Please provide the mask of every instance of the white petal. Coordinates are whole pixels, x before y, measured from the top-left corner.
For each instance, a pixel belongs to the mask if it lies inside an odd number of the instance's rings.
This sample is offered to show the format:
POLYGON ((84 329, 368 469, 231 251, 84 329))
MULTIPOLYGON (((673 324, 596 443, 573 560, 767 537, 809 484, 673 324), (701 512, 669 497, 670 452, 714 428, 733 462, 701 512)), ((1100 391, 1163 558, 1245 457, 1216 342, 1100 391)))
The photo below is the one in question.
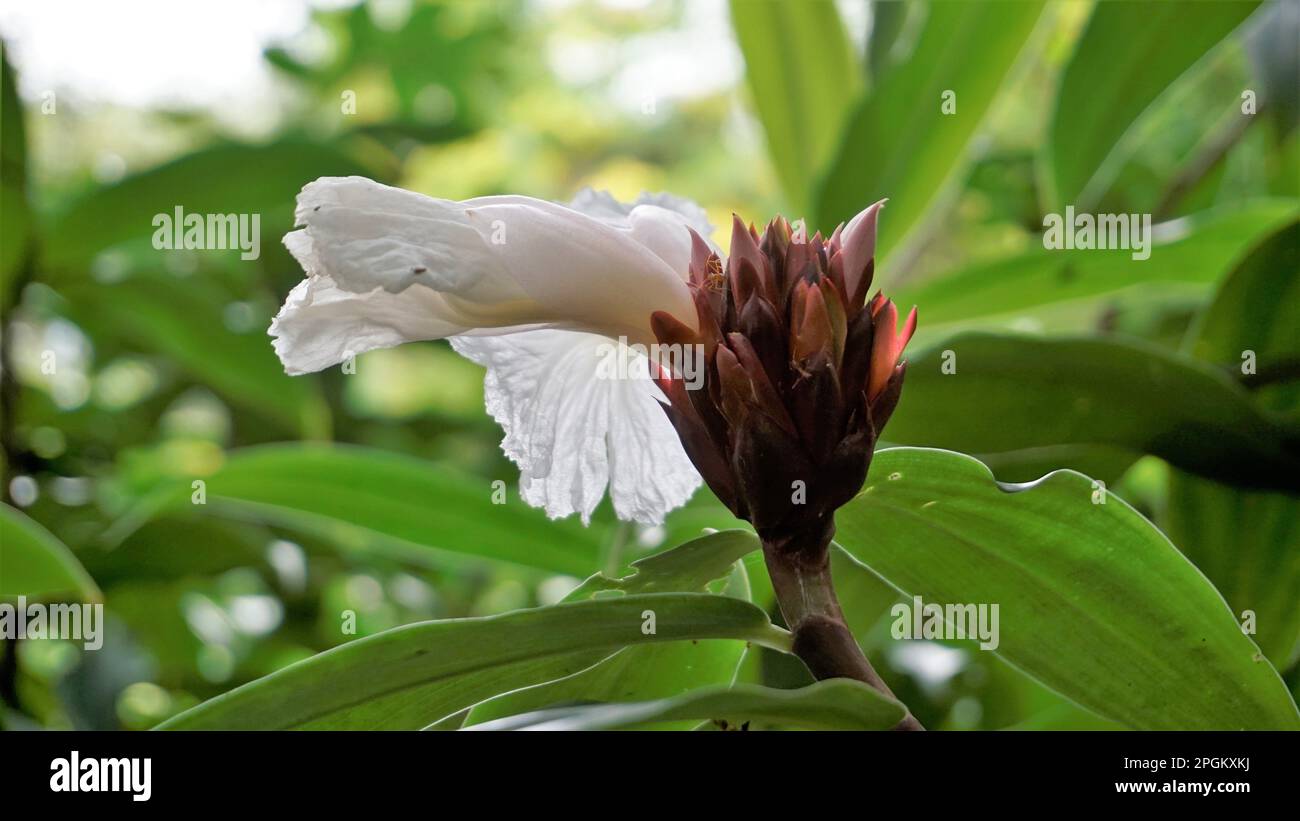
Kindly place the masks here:
POLYGON ((416 284, 477 301, 498 301, 523 298, 522 292, 512 284, 498 255, 473 226, 460 203, 434 199, 359 177, 322 178, 306 185, 300 194, 295 213, 296 222, 305 228, 287 235, 284 242, 308 273, 329 276, 344 290, 365 294, 378 287, 397 294, 416 284))
POLYGON ((585 188, 571 202, 569 207, 631 233, 638 242, 652 250, 683 278, 687 277, 691 246, 689 235, 683 228, 694 229, 721 256, 721 251, 710 239, 714 230, 703 208, 690 200, 667 193, 642 193, 633 203, 621 203, 607 192, 585 188))
POLYGON ((438 319, 438 294, 425 288, 415 289, 409 294, 392 294, 380 289, 361 295, 339 289, 329 277, 320 276, 305 280, 293 289, 269 330, 276 351, 290 376, 317 371, 369 350, 393 346, 409 341, 441 338, 462 329, 438 319))
MULTIPOLYGON (((540 308, 530 316, 518 319, 514 324, 550 323, 557 326, 650 340, 649 315, 658 309, 693 317, 694 309, 684 277, 658 256, 657 250, 641 242, 635 224, 625 228, 595 219, 561 205, 524 197, 505 196, 477 198, 462 203, 470 220, 485 236, 499 230, 502 243, 495 245, 513 280, 540 308)), ((647 226, 646 233, 658 240, 658 231, 647 226)), ((678 226, 683 237, 689 238, 684 228, 678 226)))
POLYGON ((692 228, 704 238, 709 240, 714 230, 705 210, 692 200, 664 192, 655 193, 643 192, 633 203, 622 203, 606 191, 598 191, 588 187, 579 192, 568 205, 572 209, 608 222, 618 223, 624 221, 634 208, 645 205, 657 207, 675 213, 682 218, 683 223, 692 228))
POLYGON ((454 337, 450 342, 459 353, 486 367, 485 389, 488 409, 505 431, 502 449, 520 467, 522 498, 556 518, 579 512, 586 523, 608 486, 619 519, 659 524, 667 512, 684 503, 702 483, 659 404, 658 389, 648 377, 644 357, 625 358, 629 368, 625 378, 613 363, 627 354, 605 337, 586 333, 546 329, 498 336, 454 337))
POLYGON ((684 280, 688 279, 691 254, 691 242, 685 219, 679 214, 652 205, 642 205, 634 208, 628 216, 629 230, 636 241, 652 251, 684 280))
POLYGON ((300 194, 296 216, 303 228, 286 236, 286 245, 308 273, 307 287, 298 286, 271 328, 277 350, 290 373, 328 367, 339 353, 452 334, 543 326, 579 329, 650 341, 649 316, 659 309, 690 319, 694 310, 681 273, 664 261, 679 256, 669 233, 685 229, 646 214, 619 227, 553 203, 517 196, 479 198, 464 203, 434 199, 357 177, 321 179, 307 185, 300 194), (306 334, 301 327, 319 316, 331 321, 329 330, 306 334), (354 323, 343 322, 349 293, 359 300, 354 323), (380 293, 410 301, 410 305, 395 304, 380 293))

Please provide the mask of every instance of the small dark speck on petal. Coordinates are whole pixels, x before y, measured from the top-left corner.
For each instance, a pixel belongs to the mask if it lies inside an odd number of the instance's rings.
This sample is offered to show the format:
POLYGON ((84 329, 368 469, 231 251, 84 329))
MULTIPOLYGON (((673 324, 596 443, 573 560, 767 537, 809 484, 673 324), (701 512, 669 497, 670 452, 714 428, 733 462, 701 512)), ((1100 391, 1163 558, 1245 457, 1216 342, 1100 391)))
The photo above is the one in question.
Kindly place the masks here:
POLYGON ((412 269, 412 274, 421 274, 426 273, 427 269, 424 267, 416 267, 412 269))

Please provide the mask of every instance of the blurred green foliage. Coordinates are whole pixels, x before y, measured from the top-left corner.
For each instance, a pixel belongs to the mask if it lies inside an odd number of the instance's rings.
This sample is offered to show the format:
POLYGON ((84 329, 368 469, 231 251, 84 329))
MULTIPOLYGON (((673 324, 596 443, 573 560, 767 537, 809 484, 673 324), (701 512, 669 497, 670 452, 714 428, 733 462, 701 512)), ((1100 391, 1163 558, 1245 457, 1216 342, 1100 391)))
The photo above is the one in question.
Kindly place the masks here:
MULTIPOLYGON (((300 716, 275 715, 274 700, 215 701, 181 723, 336 720, 347 726, 376 726, 384 715, 430 722, 501 692, 492 675, 532 688, 473 708, 468 724, 590 696, 657 702, 652 710, 570 716, 591 726, 693 719, 741 704, 780 717, 785 701, 683 693, 735 681, 795 688, 809 681, 798 661, 736 641, 762 634, 745 599, 774 612, 762 563, 734 542, 708 542, 724 569, 664 582, 673 597, 707 596, 732 627, 691 635, 701 644, 582 645, 600 610, 633 607, 576 587, 593 572, 622 576, 634 560, 736 523, 705 490, 658 529, 618 524, 606 504, 591 527, 552 521, 516 501, 517 476, 482 405, 481 371, 438 342, 368 353, 351 373, 285 377, 264 330, 301 271, 281 246, 299 187, 320 175, 358 174, 449 199, 513 191, 562 201, 587 184, 629 199, 643 189, 670 191, 700 201, 718 226, 734 211, 757 223, 782 210, 824 231, 885 196, 877 279, 900 304, 919 304, 921 322, 903 402, 885 437, 892 443, 972 452, 1010 482, 1071 466, 1107 482, 1169 534, 1238 612, 1258 611, 1260 648, 1295 687, 1300 591, 1300 291, 1296 291, 1300 174, 1295 65, 1300 18, 1295 1, 1188 3, 789 3, 731 0, 734 34, 714 43, 746 69, 699 93, 644 103, 616 81, 619 69, 698 22, 684 2, 540 4, 497 0, 484 3, 417 3, 396 19, 374 4, 314 11, 304 42, 268 43, 264 56, 285 91, 271 128, 257 140, 233 133, 215 110, 125 109, 63 100, 55 116, 17 95, 23 67, 4 58, 0 128, 0 279, 4 364, 0 424, 5 492, 2 596, 20 593, 18 553, 44 545, 60 559, 33 571, 32 594, 101 590, 111 622, 102 652, 59 642, 0 642, 0 725, 140 729, 323 650, 415 621, 494 615, 570 600, 564 607, 510 615, 516 636, 498 648, 484 622, 423 628, 450 649, 414 688, 351 713, 322 670, 346 657, 331 654, 272 681, 305 684, 300 716), (1106 213, 1152 213, 1161 224, 1150 261, 1119 251, 1045 251, 1041 217, 1069 204, 1106 213), (261 254, 153 250, 151 217, 179 206, 190 212, 261 214, 261 254), (468 641, 498 654, 503 669, 471 681, 452 655, 468 641), (593 52, 608 56, 594 79, 563 77, 554 55, 593 52), (105 151, 126 163, 121 178, 95 177, 105 151), (941 376, 945 351, 955 352, 962 379, 941 376), (1239 369, 1246 349, 1259 357, 1255 378, 1239 369), (504 482, 508 504, 493 505, 494 482, 504 482), (195 505, 196 479, 215 490, 195 505)), ((841 552, 835 573, 850 620, 891 686, 928 727, 1114 727, 1005 662, 957 641, 907 648, 889 640, 887 611, 899 591, 841 552)), ((350 651, 404 670, 391 637, 350 651)), ((802 697, 829 715, 863 695, 832 690, 802 697)))

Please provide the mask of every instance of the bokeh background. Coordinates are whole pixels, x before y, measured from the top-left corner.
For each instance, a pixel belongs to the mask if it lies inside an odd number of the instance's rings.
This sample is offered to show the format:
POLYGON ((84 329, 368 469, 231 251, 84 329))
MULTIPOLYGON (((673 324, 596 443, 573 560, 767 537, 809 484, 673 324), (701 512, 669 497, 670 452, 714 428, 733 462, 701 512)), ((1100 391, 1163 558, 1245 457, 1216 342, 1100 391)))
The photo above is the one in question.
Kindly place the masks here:
MULTIPOLYGON (((1294 688, 1300 566, 1294 453, 1268 440, 1230 451, 1211 424, 1187 428, 1188 395, 1106 397, 1107 375, 1083 366, 1072 386, 1071 350, 1025 347, 1026 381, 926 383, 955 336, 973 329, 1043 340, 1108 341, 1236 376, 1246 346, 1281 376, 1230 395, 1296 421, 1296 277, 1298 25, 1297 2, 1123 4, 1103 11, 1087 1, 982 4, 678 0, 487 0, 483 2, 286 2, 0 3, 3 48, 3 446, 6 517, 66 545, 88 574, 82 593, 103 597, 109 622, 103 650, 84 653, 76 642, 0 642, 0 723, 7 727, 146 728, 186 707, 333 645, 415 620, 490 614, 557 601, 581 580, 733 521, 705 491, 659 529, 620 525, 603 506, 591 528, 553 521, 516 503, 517 470, 499 452, 500 431, 483 409, 482 371, 437 342, 363 354, 354 372, 285 377, 264 332, 301 272, 281 245, 299 187, 320 175, 359 174, 446 199, 510 192, 563 201, 587 185, 629 200, 642 191, 670 191, 701 203, 717 226, 784 213, 823 230, 886 195, 877 274, 897 303, 921 308, 911 383, 886 439, 974 452, 1012 482, 1071 466, 1099 478, 1161 525, 1233 603, 1271 610, 1261 645, 1294 688), (1145 263, 1125 251, 1045 252, 1041 218, 1069 204, 1092 212, 1153 214, 1157 246, 1145 263), (188 212, 261 214, 261 258, 241 261, 237 251, 155 251, 151 218, 179 206, 188 212), (1211 344, 1200 331, 1232 281, 1273 312, 1252 345, 1211 344), (221 473, 226 495, 191 505, 192 480, 221 473), (354 444, 344 457, 322 459, 310 442, 354 444), (505 482, 511 502, 492 505, 493 481, 505 482), (339 629, 343 611, 356 613, 355 635, 339 629)), ((863 569, 836 568, 849 619, 890 683, 928 727, 966 728, 1106 726, 989 655, 958 645, 889 642, 883 613, 896 594, 863 569)), ((807 679, 797 661, 753 651, 741 679, 795 687, 807 679)))

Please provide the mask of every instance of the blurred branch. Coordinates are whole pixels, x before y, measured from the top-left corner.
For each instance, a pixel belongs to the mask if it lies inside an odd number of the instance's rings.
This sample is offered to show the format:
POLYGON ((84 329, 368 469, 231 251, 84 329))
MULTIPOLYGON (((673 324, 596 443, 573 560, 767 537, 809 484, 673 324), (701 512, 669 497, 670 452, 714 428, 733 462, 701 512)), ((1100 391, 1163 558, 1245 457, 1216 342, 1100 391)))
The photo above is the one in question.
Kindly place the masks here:
POLYGON ((28 466, 31 455, 21 445, 17 438, 16 421, 21 389, 17 377, 13 361, 13 313, 23 289, 34 277, 34 249, 29 246, 24 260, 10 284, 11 292, 0 296, 0 304, 7 306, 6 313, 0 320, 0 450, 3 454, 3 464, 0 468, 0 481, 4 482, 0 494, 8 498, 10 483, 19 470, 28 466))
POLYGON ((14 255, 5 254, 0 267, 0 453, 4 456, 0 469, 0 497, 7 496, 11 480, 17 469, 28 457, 20 448, 16 435, 16 418, 20 388, 12 361, 12 320, 23 290, 34 275, 37 246, 28 202, 27 147, 24 114, 13 69, 9 62, 7 42, 0 41, 0 175, 0 195, 6 206, 4 242, 22 248, 14 255))
POLYGON ((1262 106, 1251 116, 1234 115, 1228 125, 1210 140, 1191 162, 1184 166, 1168 185, 1155 209, 1153 217, 1156 221, 1166 220, 1181 200, 1225 158, 1227 154, 1241 139, 1254 121, 1264 112, 1262 106))
POLYGON ((1253 374, 1245 374, 1238 377, 1242 385, 1249 390, 1255 390, 1265 386, 1294 381, 1300 381, 1300 357, 1291 357, 1277 360, 1253 374))
POLYGON ((0 638, 0 703, 7 704, 12 710, 22 711, 17 688, 18 665, 17 660, 18 640, 0 638))

